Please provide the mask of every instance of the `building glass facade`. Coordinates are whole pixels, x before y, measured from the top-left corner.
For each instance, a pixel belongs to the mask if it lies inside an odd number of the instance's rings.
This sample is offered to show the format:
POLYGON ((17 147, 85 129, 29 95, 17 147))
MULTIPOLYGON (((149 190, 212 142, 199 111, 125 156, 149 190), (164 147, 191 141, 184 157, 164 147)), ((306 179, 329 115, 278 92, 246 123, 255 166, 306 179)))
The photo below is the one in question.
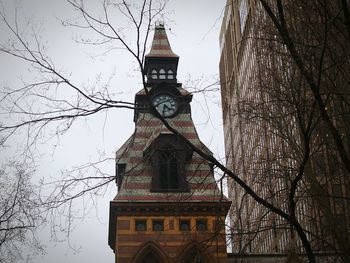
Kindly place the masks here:
MULTIPOLYGON (((300 70, 279 32, 275 28, 260 1, 248 0, 227 0, 220 36, 221 57, 220 62, 220 77, 224 128, 226 164, 231 169, 260 196, 287 213, 292 213, 291 192, 295 191, 294 198, 296 219, 302 226, 315 253, 329 252, 333 255, 329 262, 343 262, 349 247, 349 191, 349 173, 345 166, 335 145, 335 141, 319 109, 309 83, 300 70)), ((331 3, 327 6, 322 6, 320 1, 283 1, 284 13, 290 35, 307 71, 318 80, 318 85, 325 109, 333 125, 341 134, 341 139, 349 157, 349 93, 345 91, 349 86, 349 52, 346 46, 346 28, 340 15, 343 10, 339 3, 331 3), (333 18, 334 24, 327 20, 333 18)), ((230 213, 230 220, 232 236, 232 248, 234 253, 287 253, 291 251, 304 252, 302 244, 295 230, 290 224, 255 201, 239 186, 229 178, 228 191, 233 204, 230 213)), ((272 11, 278 12, 274 2, 267 1, 272 7, 272 11)))

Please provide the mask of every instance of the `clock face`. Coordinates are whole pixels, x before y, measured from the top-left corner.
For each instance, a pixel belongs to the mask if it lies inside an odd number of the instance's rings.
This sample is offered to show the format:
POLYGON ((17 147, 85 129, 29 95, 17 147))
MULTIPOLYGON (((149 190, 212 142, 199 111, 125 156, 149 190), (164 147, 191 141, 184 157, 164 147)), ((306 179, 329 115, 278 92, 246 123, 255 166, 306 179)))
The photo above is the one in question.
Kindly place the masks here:
POLYGON ((153 105, 157 110, 161 116, 165 117, 169 117, 174 116, 177 110, 177 104, 176 99, 172 96, 168 94, 160 94, 155 97, 152 102, 153 105))

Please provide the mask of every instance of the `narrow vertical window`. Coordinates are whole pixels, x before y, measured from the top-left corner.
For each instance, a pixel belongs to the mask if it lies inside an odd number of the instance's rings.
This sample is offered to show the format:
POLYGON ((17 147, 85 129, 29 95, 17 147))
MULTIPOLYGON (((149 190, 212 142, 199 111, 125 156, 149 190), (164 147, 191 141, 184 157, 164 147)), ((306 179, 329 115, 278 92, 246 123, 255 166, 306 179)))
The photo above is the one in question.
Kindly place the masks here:
POLYGON ((116 183, 118 187, 118 189, 119 189, 123 180, 123 178, 125 174, 126 164, 122 163, 116 163, 116 183))
POLYGON ((177 161, 173 151, 169 150, 164 150, 160 151, 160 158, 159 162, 160 170, 160 188, 163 189, 174 189, 178 188, 178 176, 177 161))
POLYGON ((164 69, 162 67, 159 71, 159 79, 165 79, 166 78, 166 74, 164 73, 166 73, 164 69))
POLYGON ((167 73, 167 78, 170 79, 174 79, 174 74, 172 70, 170 68, 167 73))

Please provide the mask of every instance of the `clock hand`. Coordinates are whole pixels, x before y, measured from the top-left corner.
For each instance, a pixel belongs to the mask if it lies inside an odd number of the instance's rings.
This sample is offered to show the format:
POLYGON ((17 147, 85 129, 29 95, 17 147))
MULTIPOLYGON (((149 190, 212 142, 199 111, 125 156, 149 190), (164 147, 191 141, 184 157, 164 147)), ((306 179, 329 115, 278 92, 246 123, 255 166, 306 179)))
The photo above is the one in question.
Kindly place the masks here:
POLYGON ((163 110, 163 114, 165 110, 166 112, 170 111, 172 109, 168 107, 170 106, 168 106, 165 104, 164 103, 163 110), (166 107, 166 110, 165 109, 166 107))
POLYGON ((165 112, 169 111, 171 109, 165 104, 164 103, 163 108, 162 114, 164 117, 165 112), (165 109, 166 108, 168 109, 165 109))

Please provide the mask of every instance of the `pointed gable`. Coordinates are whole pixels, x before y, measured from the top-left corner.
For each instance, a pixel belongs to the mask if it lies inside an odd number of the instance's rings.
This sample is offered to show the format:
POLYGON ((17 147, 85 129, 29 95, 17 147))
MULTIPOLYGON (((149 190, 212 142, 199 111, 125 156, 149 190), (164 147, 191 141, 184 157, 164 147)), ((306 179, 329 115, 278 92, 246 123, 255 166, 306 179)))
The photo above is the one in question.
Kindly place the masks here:
MULTIPOLYGON (((185 170, 183 175, 188 185, 188 191, 172 191, 170 192, 152 191, 152 180, 154 180, 154 171, 152 168, 152 164, 146 153, 150 146, 162 136, 167 135, 172 135, 162 123, 160 120, 156 119, 149 113, 145 113, 136 124, 136 129, 132 140, 128 140, 128 146, 122 145, 123 150, 117 152, 122 152, 125 157, 123 161, 127 164, 123 181, 119 186, 120 190, 114 200, 117 201, 127 201, 148 202, 152 201, 165 202, 179 202, 179 200, 197 202, 204 201, 219 202, 227 200, 218 187, 213 174, 210 164, 196 153, 185 163, 185 170)), ((178 131, 192 142, 195 146, 208 153, 210 152, 199 139, 191 118, 189 114, 184 114, 179 118, 168 119, 169 124, 177 128, 178 131)))

